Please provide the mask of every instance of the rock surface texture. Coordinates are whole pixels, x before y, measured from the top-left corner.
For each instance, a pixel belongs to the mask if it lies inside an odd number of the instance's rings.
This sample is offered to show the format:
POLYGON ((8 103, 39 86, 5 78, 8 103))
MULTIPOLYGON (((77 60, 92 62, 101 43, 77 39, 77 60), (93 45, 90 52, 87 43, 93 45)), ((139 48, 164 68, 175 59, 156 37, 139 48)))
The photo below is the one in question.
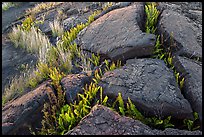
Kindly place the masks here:
POLYGON ((158 29, 159 33, 163 34, 165 38, 168 38, 169 43, 175 43, 176 45, 175 49, 177 50, 175 51, 180 51, 179 54, 180 55, 184 55, 190 57, 195 56, 193 57, 198 57, 202 59, 202 48, 199 44, 196 37, 197 33, 194 29, 193 25, 188 21, 187 17, 183 16, 176 12, 169 10, 164 10, 161 15, 161 18, 159 22, 158 29), (172 42, 171 40, 172 38, 172 42))
POLYGON ((178 56, 175 60, 174 62, 175 66, 179 73, 180 73, 183 75, 184 75, 185 80, 183 92, 184 96, 187 98, 191 105, 193 110, 199 114, 200 121, 202 121, 202 64, 193 60, 183 57, 178 56))
POLYGON ((113 98, 117 97, 119 92, 121 92, 123 99, 127 101, 128 97, 133 101, 136 106, 148 115, 152 115, 165 116, 171 115, 174 117, 181 119, 186 118, 190 118, 192 111, 191 107, 189 103, 183 96, 177 84, 173 73, 170 69, 166 67, 165 63, 161 60, 155 59, 132 59, 127 61, 127 63, 123 67, 110 72, 105 73, 101 80, 99 84, 103 87, 104 91, 103 93, 113 98))
POLYGON ((144 17, 144 4, 138 3, 133 5, 111 11, 99 18, 91 24, 79 34, 78 39, 78 43, 83 50, 87 50, 95 53, 99 53, 108 57, 114 60, 125 60, 129 58, 139 57, 152 55, 154 47, 156 37, 152 34, 147 34, 141 31, 140 27, 144 20, 142 20, 144 17))
POLYGON ((34 90, 28 93, 8 104, 2 109, 2 134, 8 134, 13 135, 11 134, 22 135, 26 135, 30 134, 29 128, 36 127, 40 125, 42 118, 42 114, 41 110, 43 109, 43 105, 45 102, 49 102, 48 95, 53 94, 55 93, 51 87, 49 81, 44 83, 34 90))
POLYGON ((189 131, 174 129, 168 128, 163 131, 159 130, 153 130, 139 121, 128 117, 122 116, 106 107, 101 105, 97 105, 92 108, 92 109, 90 113, 82 119, 78 125, 67 133, 65 134, 68 135, 202 135, 201 131, 192 131, 194 132, 189 131))
POLYGON ((84 74, 72 74, 68 75, 61 80, 62 88, 63 86, 66 95, 66 99, 68 103, 72 102, 73 104, 74 100, 77 100, 77 93, 82 93, 83 90, 82 89, 86 84, 90 84, 91 80, 91 77, 84 74))
POLYGON ((198 2, 176 2, 168 3, 162 2, 158 4, 161 9, 163 9, 158 25, 158 33, 163 34, 166 40, 165 44, 171 47, 172 47, 174 56, 173 60, 173 64, 178 72, 185 78, 184 87, 182 93, 186 99, 190 102, 193 111, 198 112, 199 116, 200 122, 202 122, 202 36, 202 15, 201 17, 202 11, 202 4, 198 2), (172 37, 170 37, 172 32, 172 37))

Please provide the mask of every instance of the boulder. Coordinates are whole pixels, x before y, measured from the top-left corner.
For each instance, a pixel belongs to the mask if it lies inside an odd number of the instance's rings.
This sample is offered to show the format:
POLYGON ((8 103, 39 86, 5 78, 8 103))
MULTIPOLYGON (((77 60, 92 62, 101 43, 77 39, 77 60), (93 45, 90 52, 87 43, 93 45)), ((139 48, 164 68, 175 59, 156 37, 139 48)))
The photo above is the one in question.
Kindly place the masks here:
POLYGON ((149 56, 153 54, 154 45, 156 40, 155 35, 142 32, 141 27, 144 22, 144 5, 141 3, 137 3, 126 7, 113 10, 102 16, 97 19, 93 22, 86 28, 78 34, 77 43, 83 50, 88 50, 88 51, 101 54, 113 60, 126 60, 130 58, 139 57, 149 56))
POLYGON ((64 135, 123 135, 127 134, 136 135, 152 135, 154 134, 149 127, 140 122, 140 121, 132 119, 128 117, 123 116, 125 117, 120 116, 117 112, 112 111, 110 108, 101 105, 98 105, 94 106, 89 114, 82 119, 78 125, 67 133, 64 135))
POLYGON ((163 34, 166 40, 164 44, 172 47, 173 51, 173 52, 177 52, 178 55, 183 55, 189 57, 199 57, 201 61, 202 59, 202 48, 197 39, 197 34, 198 32, 194 26, 190 23, 188 18, 182 15, 177 12, 170 10, 164 10, 161 15, 160 18, 158 25, 158 30, 159 34, 163 34))
POLYGON ((86 84, 90 84, 92 77, 87 75, 88 74, 72 74, 68 75, 61 80, 61 83, 63 88, 65 92, 66 97, 66 101, 69 103, 74 102, 74 100, 77 100, 77 94, 79 93, 83 93, 83 89, 82 89, 86 84))
POLYGON ((50 82, 44 82, 44 83, 34 90, 26 94, 10 103, 7 104, 2 110, 2 134, 5 135, 27 135, 31 134, 29 130, 29 128, 40 128, 42 117, 43 115, 41 111, 43 108, 45 102, 49 102, 48 95, 54 94, 54 92, 50 85, 50 82))
POLYGON ((149 127, 141 122, 125 116, 121 116, 116 112, 113 111, 109 108, 102 105, 95 105, 92 109, 90 113, 81 120, 77 126, 65 134, 66 135, 200 135, 203 133, 200 131, 190 131, 174 129, 168 128, 163 131, 155 129, 154 130, 149 127))
POLYGON ((173 59, 173 63, 177 72, 179 72, 185 79, 184 84, 183 93, 185 97, 190 103, 194 111, 198 112, 200 120, 201 122, 202 120, 202 64, 199 62, 195 62, 197 61, 193 60, 183 57, 178 56, 173 59))
POLYGON ((135 105, 144 115, 149 116, 153 116, 166 117, 170 115, 175 118, 179 119, 183 119, 188 118, 192 119, 192 111, 191 107, 189 103, 183 96, 179 88, 172 70, 168 68, 165 64, 163 60, 155 59, 131 59, 127 60, 126 64, 122 67, 109 72, 106 72, 99 83, 99 85, 103 87, 104 91, 103 92, 104 96, 106 95, 113 99, 117 97, 120 91, 125 103, 129 97, 135 105))

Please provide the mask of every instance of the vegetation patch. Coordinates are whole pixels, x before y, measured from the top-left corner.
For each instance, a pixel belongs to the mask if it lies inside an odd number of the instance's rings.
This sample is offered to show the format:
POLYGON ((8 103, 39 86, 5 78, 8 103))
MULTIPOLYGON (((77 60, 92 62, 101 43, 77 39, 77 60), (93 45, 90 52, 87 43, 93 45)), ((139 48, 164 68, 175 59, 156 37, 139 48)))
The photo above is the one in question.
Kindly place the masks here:
POLYGON ((30 14, 34 15, 44 10, 48 10, 58 5, 64 3, 62 2, 41 2, 40 4, 36 4, 34 8, 31 8, 26 11, 27 16, 28 15, 32 15, 30 14))
POLYGON ((52 31, 52 33, 53 37, 57 37, 55 36, 61 37, 63 35, 64 31, 63 32, 63 27, 60 23, 59 21, 55 20, 54 21, 52 24, 50 21, 49 25, 52 31))
MULTIPOLYGON (((21 27, 19 24, 17 27, 13 27, 12 31, 9 35, 10 40, 14 43, 15 47, 20 47, 24 49, 29 52, 33 53, 40 54, 39 52, 41 48, 47 48, 51 47, 51 45, 48 38, 44 35, 43 35, 41 31, 35 27, 35 24, 37 23, 34 23, 32 18, 30 17, 28 17, 23 21, 21 27)), ((44 52, 43 54, 45 54, 44 52)))

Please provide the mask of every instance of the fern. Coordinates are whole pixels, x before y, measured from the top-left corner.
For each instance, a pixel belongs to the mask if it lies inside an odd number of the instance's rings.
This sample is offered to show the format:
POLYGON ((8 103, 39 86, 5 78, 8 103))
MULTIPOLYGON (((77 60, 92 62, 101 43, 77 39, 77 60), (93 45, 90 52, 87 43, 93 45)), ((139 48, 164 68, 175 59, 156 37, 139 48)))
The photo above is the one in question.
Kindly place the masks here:
POLYGON ((109 62, 106 60, 104 61, 106 66, 105 71, 105 72, 109 71, 113 71, 114 69, 122 67, 121 66, 121 61, 119 60, 117 60, 116 65, 113 61, 110 66, 109 62))
POLYGON ((96 69, 94 73, 94 76, 93 81, 97 84, 98 84, 102 76, 102 72, 100 68, 98 69, 96 69))
POLYGON ((119 109, 120 113, 124 116, 125 114, 125 110, 124 103, 121 93, 118 93, 118 97, 117 98, 119 105, 119 109))
POLYGON ((179 82, 180 84, 180 88, 183 89, 184 83, 184 78, 181 78, 183 79, 179 82))
POLYGON ((193 113, 194 117, 194 120, 186 119, 183 120, 184 125, 188 128, 189 131, 193 131, 198 129, 201 127, 199 126, 195 126, 195 121, 198 120, 199 117, 197 112, 195 112, 193 113))
POLYGON ((100 54, 96 55, 93 53, 92 52, 92 57, 88 59, 90 60, 93 65, 94 63, 94 66, 99 66, 100 56, 98 55, 100 54))
POLYGON ((142 114, 137 110, 135 106, 132 102, 128 96, 128 101, 129 105, 127 106, 129 115, 131 115, 136 119, 143 121, 144 118, 142 114))
POLYGON ((150 33, 154 34, 156 30, 156 27, 155 26, 157 22, 159 14, 159 11, 156 9, 155 4, 156 3, 152 3, 150 4, 146 4, 145 6, 146 20, 146 25, 145 23, 146 29, 146 33, 150 33))

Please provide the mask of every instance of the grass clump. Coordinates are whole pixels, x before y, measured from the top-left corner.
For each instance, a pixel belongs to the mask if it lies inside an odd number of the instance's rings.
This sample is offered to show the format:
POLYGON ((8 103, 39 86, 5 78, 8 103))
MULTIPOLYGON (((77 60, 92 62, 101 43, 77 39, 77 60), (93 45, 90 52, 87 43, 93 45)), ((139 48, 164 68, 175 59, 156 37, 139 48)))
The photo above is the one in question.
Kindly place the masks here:
POLYGON ((197 119, 198 121, 199 117, 197 112, 196 112, 193 113, 194 117, 194 120, 184 119, 183 122, 186 127, 187 127, 189 131, 193 131, 199 129, 200 128, 199 124, 197 127, 195 123, 197 119))
MULTIPOLYGON (((24 94, 26 90, 30 89, 31 87, 29 83, 29 80, 28 79, 32 78, 34 74, 33 71, 33 69, 26 69, 25 71, 18 76, 13 77, 9 84, 10 85, 8 85, 4 88, 4 92, 2 96, 2 106, 6 105, 5 104, 13 99, 14 99, 24 94)), ((35 86, 37 86, 36 84, 35 86)))
POLYGON ((33 15, 38 13, 44 10, 48 10, 62 3, 63 2, 42 2, 40 3, 35 5, 35 7, 33 8, 28 9, 26 12, 27 15, 32 14, 33 14, 33 15))
POLYGON ((55 20, 53 21, 55 22, 50 22, 49 25, 52 31, 52 33, 53 37, 57 37, 55 36, 61 37, 63 35, 64 31, 63 32, 63 27, 60 23, 59 21, 55 20))
POLYGON ((24 31, 18 26, 16 27, 14 27, 12 31, 9 35, 10 40, 14 43, 15 47, 20 47, 24 49, 29 52, 39 54, 39 50, 42 48, 49 48, 51 46, 51 42, 50 44, 49 39, 38 30, 36 30, 36 28, 32 26, 30 29, 30 31, 24 31))

